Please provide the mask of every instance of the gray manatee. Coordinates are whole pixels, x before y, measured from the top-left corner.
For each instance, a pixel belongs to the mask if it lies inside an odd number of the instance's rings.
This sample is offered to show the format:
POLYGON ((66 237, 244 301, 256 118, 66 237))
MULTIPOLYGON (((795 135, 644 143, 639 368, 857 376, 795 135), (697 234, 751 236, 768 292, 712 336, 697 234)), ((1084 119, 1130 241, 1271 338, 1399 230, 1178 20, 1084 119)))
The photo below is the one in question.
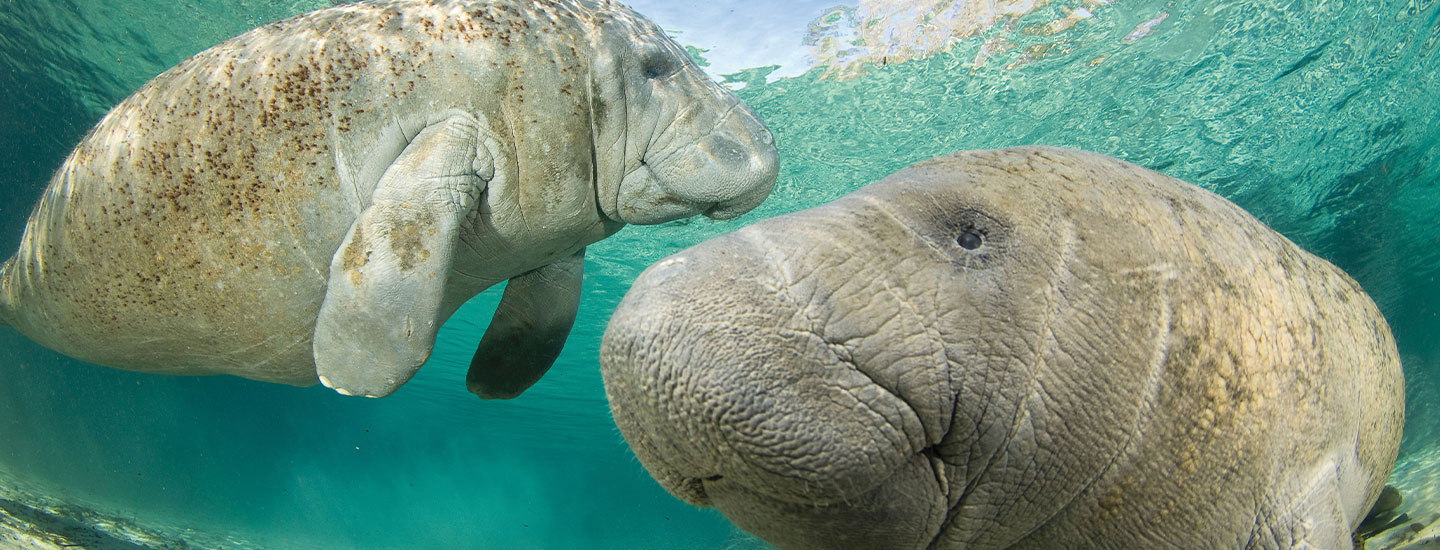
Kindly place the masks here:
POLYGON ((1028 147, 962 153, 921 162, 826 205, 760 222, 663 259, 640 275, 611 318, 601 348, 602 374, 616 424, 644 466, 669 492, 691 504, 716 507, 737 525, 782 548, 988 549, 1009 548, 1351 548, 1350 534, 1379 494, 1397 452, 1403 413, 1402 374, 1388 324, 1356 282, 1213 193, 1125 162, 1074 150, 1028 147))
POLYGON ((767 197, 777 174, 777 156, 771 135, 750 110, 706 76, 660 28, 620 4, 606 0, 394 0, 352 4, 316 11, 256 29, 189 58, 145 85, 106 115, 63 163, 30 219, 19 249, 0 275, 0 319, 41 344, 85 361, 127 369, 172 374, 229 374, 305 386, 319 380, 342 393, 384 397, 409 379, 430 354, 437 329, 466 300, 498 282, 510 282, 473 362, 467 385, 484 397, 513 397, 540 377, 561 350, 579 301, 583 249, 629 223, 654 224, 698 214, 725 219, 748 211, 767 197))

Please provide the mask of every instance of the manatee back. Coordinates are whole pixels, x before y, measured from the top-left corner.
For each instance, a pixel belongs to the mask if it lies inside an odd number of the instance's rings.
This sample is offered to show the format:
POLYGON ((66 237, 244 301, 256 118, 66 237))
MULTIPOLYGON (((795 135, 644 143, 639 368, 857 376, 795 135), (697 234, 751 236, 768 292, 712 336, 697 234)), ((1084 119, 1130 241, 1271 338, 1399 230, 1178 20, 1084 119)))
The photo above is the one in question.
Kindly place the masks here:
MULTIPOLYGON (((1403 381, 1395 343, 1382 314, 1358 283, 1330 263, 1307 252, 1233 204, 1202 189, 1173 180, 1183 195, 1172 208, 1180 222, 1173 257, 1186 266, 1169 290, 1172 314, 1166 345, 1165 382, 1159 387, 1154 435, 1147 434, 1141 450, 1174 509, 1192 508, 1203 518, 1205 499, 1213 496, 1235 504, 1211 513, 1258 519, 1250 532, 1239 534, 1244 545, 1345 547, 1382 487, 1398 451, 1403 415, 1403 381), (1174 467, 1189 484, 1171 489, 1163 472, 1174 467)), ((1149 514, 1164 513, 1163 501, 1151 501, 1149 514)))
MULTIPOLYGON (((279 92, 305 66, 291 62, 291 71, 274 71, 276 60, 260 46, 255 32, 200 53, 157 77, 114 108, 78 145, 58 170, 31 217, 6 282, 17 309, 16 327, 39 343, 84 360, 120 367, 148 370, 184 364, 175 374, 210 373, 214 355, 246 346, 266 346, 272 336, 297 345, 282 361, 291 364, 308 353, 303 309, 318 307, 329 257, 354 212, 338 194, 326 124, 312 116, 325 99, 308 99, 315 89, 279 92)), ((303 373, 256 374, 304 384, 303 373)), ((251 358, 242 356, 240 368, 251 368, 251 358)))
POLYGON ((486 15, 450 13, 455 5, 394 2, 344 6, 307 14, 256 29, 195 55, 150 81, 108 113, 63 163, 31 216, 19 250, 3 278, 10 323, 37 342, 80 359, 116 367, 174 374, 230 373, 261 380, 298 384, 314 383, 311 337, 331 258, 382 173, 404 146, 407 128, 426 124, 428 115, 454 106, 485 110, 465 98, 503 96, 503 82, 482 70, 464 71, 461 66, 478 58, 500 70, 486 43, 460 39, 488 32, 477 25, 460 30, 454 18, 486 15))

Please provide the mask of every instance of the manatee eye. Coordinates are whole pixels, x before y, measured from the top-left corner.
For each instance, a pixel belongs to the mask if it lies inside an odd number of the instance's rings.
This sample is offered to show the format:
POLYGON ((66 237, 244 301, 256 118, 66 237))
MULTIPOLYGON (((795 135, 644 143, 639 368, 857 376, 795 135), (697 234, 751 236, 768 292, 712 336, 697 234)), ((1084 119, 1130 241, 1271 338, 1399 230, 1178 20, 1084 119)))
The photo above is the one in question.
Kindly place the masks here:
POLYGON ((681 67, 676 59, 672 56, 659 52, 646 56, 642 64, 641 71, 643 75, 646 79, 655 79, 667 77, 679 71, 681 67))
POLYGON ((980 247, 984 242, 984 235, 973 229, 967 229, 957 237, 957 243, 963 248, 969 250, 974 250, 980 247))
POLYGON ((973 272, 987 269, 1006 258, 1015 245, 1012 230, 1008 224, 977 209, 961 206, 959 210, 943 210, 936 200, 937 210, 930 213, 926 224, 922 225, 922 231, 940 254, 945 257, 959 270, 973 272))

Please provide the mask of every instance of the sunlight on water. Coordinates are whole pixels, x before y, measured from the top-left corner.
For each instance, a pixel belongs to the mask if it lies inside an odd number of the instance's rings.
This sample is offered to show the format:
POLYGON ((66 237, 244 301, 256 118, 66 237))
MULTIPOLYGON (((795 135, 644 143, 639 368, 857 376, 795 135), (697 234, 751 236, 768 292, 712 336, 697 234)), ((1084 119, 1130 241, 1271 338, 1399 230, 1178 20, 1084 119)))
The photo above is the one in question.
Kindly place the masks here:
MULTIPOLYGON (((589 250, 581 315, 559 364, 527 394, 511 402, 480 402, 464 390, 464 372, 500 292, 496 287, 470 303, 441 329, 434 356, 416 378, 393 396, 379 400, 346 399, 323 388, 296 389, 227 378, 175 378, 91 368, 38 348, 7 328, 0 330, 0 496, 35 508, 79 503, 201 547, 339 548, 763 548, 709 510, 692 509, 664 494, 629 454, 609 417, 596 365, 600 337, 609 314, 639 270, 667 254, 760 219, 823 203, 918 160, 962 149, 1041 144, 1080 148, 1116 156, 1213 189, 1357 278, 1386 313, 1405 357, 1411 401, 1402 460, 1436 457, 1440 317, 1440 100, 1440 7, 1434 2, 1056 0, 991 12, 980 23, 951 17, 935 28, 915 29, 916 14, 868 1, 837 10, 812 9, 809 36, 796 29, 790 44, 821 66, 792 78, 767 78, 773 66, 727 76, 771 128, 781 149, 781 177, 772 198, 752 213, 727 223, 699 220, 628 229, 589 250)), ((256 25, 330 2, 194 1, 165 6, 139 1, 13 0, 0 15, 0 168, 0 233, 8 251, 53 168, 92 123, 132 89, 185 56, 256 25)), ((667 12, 666 29, 705 26, 667 12)), ((1398 471, 1433 477, 1418 461, 1398 471)), ((1409 487, 1435 486, 1433 478, 1411 477, 1409 487)), ((970 13, 941 2, 921 2, 936 9, 970 13)))

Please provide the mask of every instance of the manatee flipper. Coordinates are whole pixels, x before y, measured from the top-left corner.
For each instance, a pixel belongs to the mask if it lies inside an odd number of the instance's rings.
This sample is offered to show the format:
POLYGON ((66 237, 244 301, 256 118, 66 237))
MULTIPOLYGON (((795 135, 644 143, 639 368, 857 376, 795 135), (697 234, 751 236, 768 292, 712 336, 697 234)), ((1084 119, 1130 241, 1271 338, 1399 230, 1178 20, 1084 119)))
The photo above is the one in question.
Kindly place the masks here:
POLYGON ((331 262, 326 292, 316 323, 313 349, 317 374, 322 383, 345 395, 386 396, 409 379, 431 353, 441 314, 442 299, 459 230, 495 172, 491 139, 482 139, 479 122, 469 115, 452 115, 427 125, 414 136, 380 178, 369 205, 351 227, 331 262))
POLYGON ((1302 493, 1292 504, 1297 508, 1293 517, 1295 523, 1288 531, 1295 538, 1288 543, 1290 548, 1339 549, 1353 547, 1353 537, 1349 518, 1346 513, 1341 494, 1340 470, 1334 463, 1326 461, 1313 471, 1302 493))
POLYGON ((575 319, 581 294, 584 248, 572 255, 510 279, 489 325, 478 346, 467 375, 467 389, 484 399, 509 399, 517 396, 541 378, 560 354, 575 319))
POLYGON ((9 280, 11 276, 12 267, 16 261, 14 257, 0 264, 0 326, 13 326, 15 323, 14 318, 16 314, 14 310, 13 299, 11 295, 12 284, 9 280))

